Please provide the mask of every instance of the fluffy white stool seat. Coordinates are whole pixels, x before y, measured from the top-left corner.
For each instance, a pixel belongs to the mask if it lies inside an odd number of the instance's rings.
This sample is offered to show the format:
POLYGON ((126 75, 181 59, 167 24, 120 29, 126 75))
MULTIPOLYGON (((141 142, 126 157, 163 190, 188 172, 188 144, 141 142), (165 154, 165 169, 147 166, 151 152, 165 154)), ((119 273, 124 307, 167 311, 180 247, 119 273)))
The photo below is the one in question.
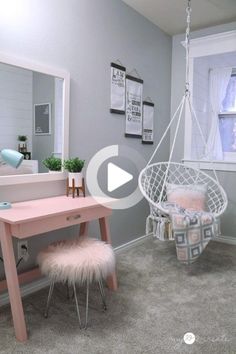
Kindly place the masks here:
POLYGON ((96 239, 85 237, 79 237, 78 239, 62 241, 54 243, 49 246, 44 250, 40 252, 37 259, 42 273, 52 279, 56 282, 67 282, 70 284, 79 283, 83 283, 87 281, 92 282, 93 280, 98 281, 114 272, 115 268, 115 256, 112 247, 104 242, 96 239))

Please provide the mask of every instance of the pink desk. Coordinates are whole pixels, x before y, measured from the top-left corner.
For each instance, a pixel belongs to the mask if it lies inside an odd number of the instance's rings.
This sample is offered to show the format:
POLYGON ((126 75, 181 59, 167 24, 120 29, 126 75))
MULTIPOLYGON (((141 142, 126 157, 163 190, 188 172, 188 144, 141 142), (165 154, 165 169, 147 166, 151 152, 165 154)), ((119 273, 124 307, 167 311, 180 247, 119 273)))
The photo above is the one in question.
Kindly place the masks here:
MULTIPOLYGON (((101 239, 106 242, 111 243, 108 221, 108 217, 113 212, 109 207, 109 200, 106 206, 100 204, 91 197, 86 197, 74 198, 63 196, 56 197, 16 203, 13 204, 11 209, 0 211, 0 238, 5 270, 7 287, 8 289, 13 320, 16 338, 20 341, 27 341, 27 334, 20 290, 19 286, 19 282, 29 281, 39 275, 38 269, 34 270, 27 275, 22 274, 18 277, 17 273, 12 240, 13 236, 20 239, 31 237, 43 233, 73 225, 80 224, 80 235, 86 234, 89 221, 99 219, 101 239)), ((115 273, 107 279, 108 287, 113 290, 117 290, 117 279, 115 273)))

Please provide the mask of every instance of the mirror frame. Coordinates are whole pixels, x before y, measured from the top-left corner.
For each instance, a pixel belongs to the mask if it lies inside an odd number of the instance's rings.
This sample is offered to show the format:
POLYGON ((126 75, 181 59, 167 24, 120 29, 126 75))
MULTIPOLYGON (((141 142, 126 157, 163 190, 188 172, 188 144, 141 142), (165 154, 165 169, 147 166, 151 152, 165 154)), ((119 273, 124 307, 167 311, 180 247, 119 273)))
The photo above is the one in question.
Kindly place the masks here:
MULTIPOLYGON (((63 70, 58 68, 48 66, 31 61, 26 60, 23 58, 18 58, 4 53, 0 53, 0 63, 6 64, 30 70, 60 78, 64 80, 63 87, 63 128, 62 151, 62 160, 67 159, 69 155, 69 106, 70 84, 70 76, 69 72, 63 70)), ((62 169, 62 172, 54 173, 42 173, 32 174, 18 175, 0 176, 0 186, 7 185, 30 183, 42 182, 49 181, 55 181, 62 180, 66 179, 66 174, 62 169)))

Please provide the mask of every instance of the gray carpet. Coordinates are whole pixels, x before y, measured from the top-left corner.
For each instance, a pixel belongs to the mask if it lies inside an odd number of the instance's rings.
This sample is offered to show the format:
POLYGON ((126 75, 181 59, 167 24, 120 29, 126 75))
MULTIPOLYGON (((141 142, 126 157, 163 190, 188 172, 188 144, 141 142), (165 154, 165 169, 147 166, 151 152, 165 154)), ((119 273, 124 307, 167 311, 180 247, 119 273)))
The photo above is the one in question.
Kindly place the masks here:
MULTIPOLYGON (((28 343, 22 344, 15 340, 11 323, 11 316, 9 307, 1 310, 0 319, 0 353, 49 354, 139 354, 206 353, 218 354, 231 353, 236 353, 236 313, 235 306, 236 294, 235 287, 236 247, 215 242, 211 242, 199 260, 191 269, 187 269, 176 260, 174 243, 170 242, 160 242, 152 239, 148 239, 134 247, 123 251, 117 255, 118 265, 119 289, 115 294, 106 290, 109 309, 105 314, 102 310, 99 295, 96 288, 92 289, 89 314, 90 318, 90 326, 86 331, 79 329, 73 301, 68 303, 64 295, 65 289, 61 286, 55 294, 50 314, 47 320, 42 317, 42 312, 46 302, 47 288, 25 299, 24 306, 29 334, 28 343), (188 345, 183 342, 183 337, 186 332, 193 332, 197 338, 194 344, 188 345)), ((84 315, 84 289, 79 298, 82 305, 81 309, 84 315)))

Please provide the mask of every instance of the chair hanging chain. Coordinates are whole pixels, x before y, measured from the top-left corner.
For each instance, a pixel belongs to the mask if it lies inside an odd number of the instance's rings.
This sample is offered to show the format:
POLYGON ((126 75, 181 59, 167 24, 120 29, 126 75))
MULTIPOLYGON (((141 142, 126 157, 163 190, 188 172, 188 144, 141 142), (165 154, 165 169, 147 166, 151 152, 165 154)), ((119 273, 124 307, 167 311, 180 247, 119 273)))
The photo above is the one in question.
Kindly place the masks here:
MULTIPOLYGON (((202 130, 197 118, 190 99, 190 89, 189 76, 190 69, 189 71, 190 53, 190 35, 191 13, 192 12, 191 5, 191 0, 187 0, 187 5, 186 10, 187 16, 186 23, 187 23, 185 35, 186 63, 185 91, 183 97, 178 107, 172 117, 167 127, 162 136, 153 153, 146 166, 146 169, 150 165, 160 146, 162 142, 166 136, 172 125, 177 116, 179 117, 178 120, 181 119, 183 110, 181 108, 186 102, 189 107, 190 114, 195 120, 203 142, 207 150, 207 144, 204 137, 202 130), (181 110, 181 115, 179 116, 178 114, 181 110)), ((210 160, 215 177, 218 183, 219 183, 217 175, 214 166, 214 161, 210 160)), ((175 145, 176 139, 175 137, 171 146, 171 151, 173 151, 175 145)), ((173 153, 171 153, 168 161, 170 162, 173 153)), ((168 173, 168 168, 166 172, 168 173)))
POLYGON ((185 37, 186 58, 186 70, 185 89, 185 94, 186 98, 190 94, 189 87, 189 61, 190 43, 190 33, 191 15, 191 0, 188 0, 187 9, 186 7, 187 17, 187 23, 185 37))
MULTIPOLYGON (((207 144, 200 124, 197 117, 196 113, 192 104, 189 79, 190 75, 190 35, 191 11, 191 0, 188 0, 186 9, 187 17, 187 23, 185 35, 186 70, 185 85, 185 90, 181 101, 171 119, 146 166, 140 174, 139 177, 139 184, 141 191, 149 202, 151 209, 153 209, 155 213, 162 214, 168 214, 168 210, 163 207, 162 204, 166 183, 168 180, 169 170, 174 177, 176 171, 177 184, 188 184, 192 181, 189 181, 191 167, 185 165, 185 163, 171 163, 178 132, 180 127, 180 122, 183 115, 184 106, 186 106, 192 118, 195 122, 207 152, 208 150, 207 144), (177 123, 172 142, 170 145, 170 154, 167 162, 157 162, 150 165, 159 148, 176 118, 177 118, 177 123), (177 175, 178 170, 176 166, 178 166, 180 173, 177 175), (187 172, 187 177, 183 174, 187 172), (156 197, 152 197, 154 193, 156 197)), ((203 184, 208 183, 207 178, 209 179, 209 187, 211 192, 209 195, 210 209, 217 217, 225 211, 228 203, 226 193, 220 185, 214 166, 214 161, 210 160, 215 179, 202 172, 200 170, 200 163, 198 170, 193 168, 194 183, 198 181, 202 180, 203 184), (203 176, 201 178, 201 172, 203 176)))
MULTIPOLYGON (((186 28, 185 37, 186 58, 186 66, 185 71, 186 69, 185 88, 185 92, 183 96, 183 102, 181 98, 181 101, 178 107, 168 125, 153 153, 146 166, 147 167, 149 166, 160 146, 162 142, 167 134, 181 107, 185 102, 186 99, 190 97, 190 93, 189 86, 190 86, 189 81, 189 61, 190 41, 190 33, 191 13, 192 9, 191 8, 191 0, 188 0, 187 5, 186 11, 187 13, 187 21, 186 19, 187 24, 186 28)), ((172 150, 174 148, 173 144, 172 146, 172 150)))

